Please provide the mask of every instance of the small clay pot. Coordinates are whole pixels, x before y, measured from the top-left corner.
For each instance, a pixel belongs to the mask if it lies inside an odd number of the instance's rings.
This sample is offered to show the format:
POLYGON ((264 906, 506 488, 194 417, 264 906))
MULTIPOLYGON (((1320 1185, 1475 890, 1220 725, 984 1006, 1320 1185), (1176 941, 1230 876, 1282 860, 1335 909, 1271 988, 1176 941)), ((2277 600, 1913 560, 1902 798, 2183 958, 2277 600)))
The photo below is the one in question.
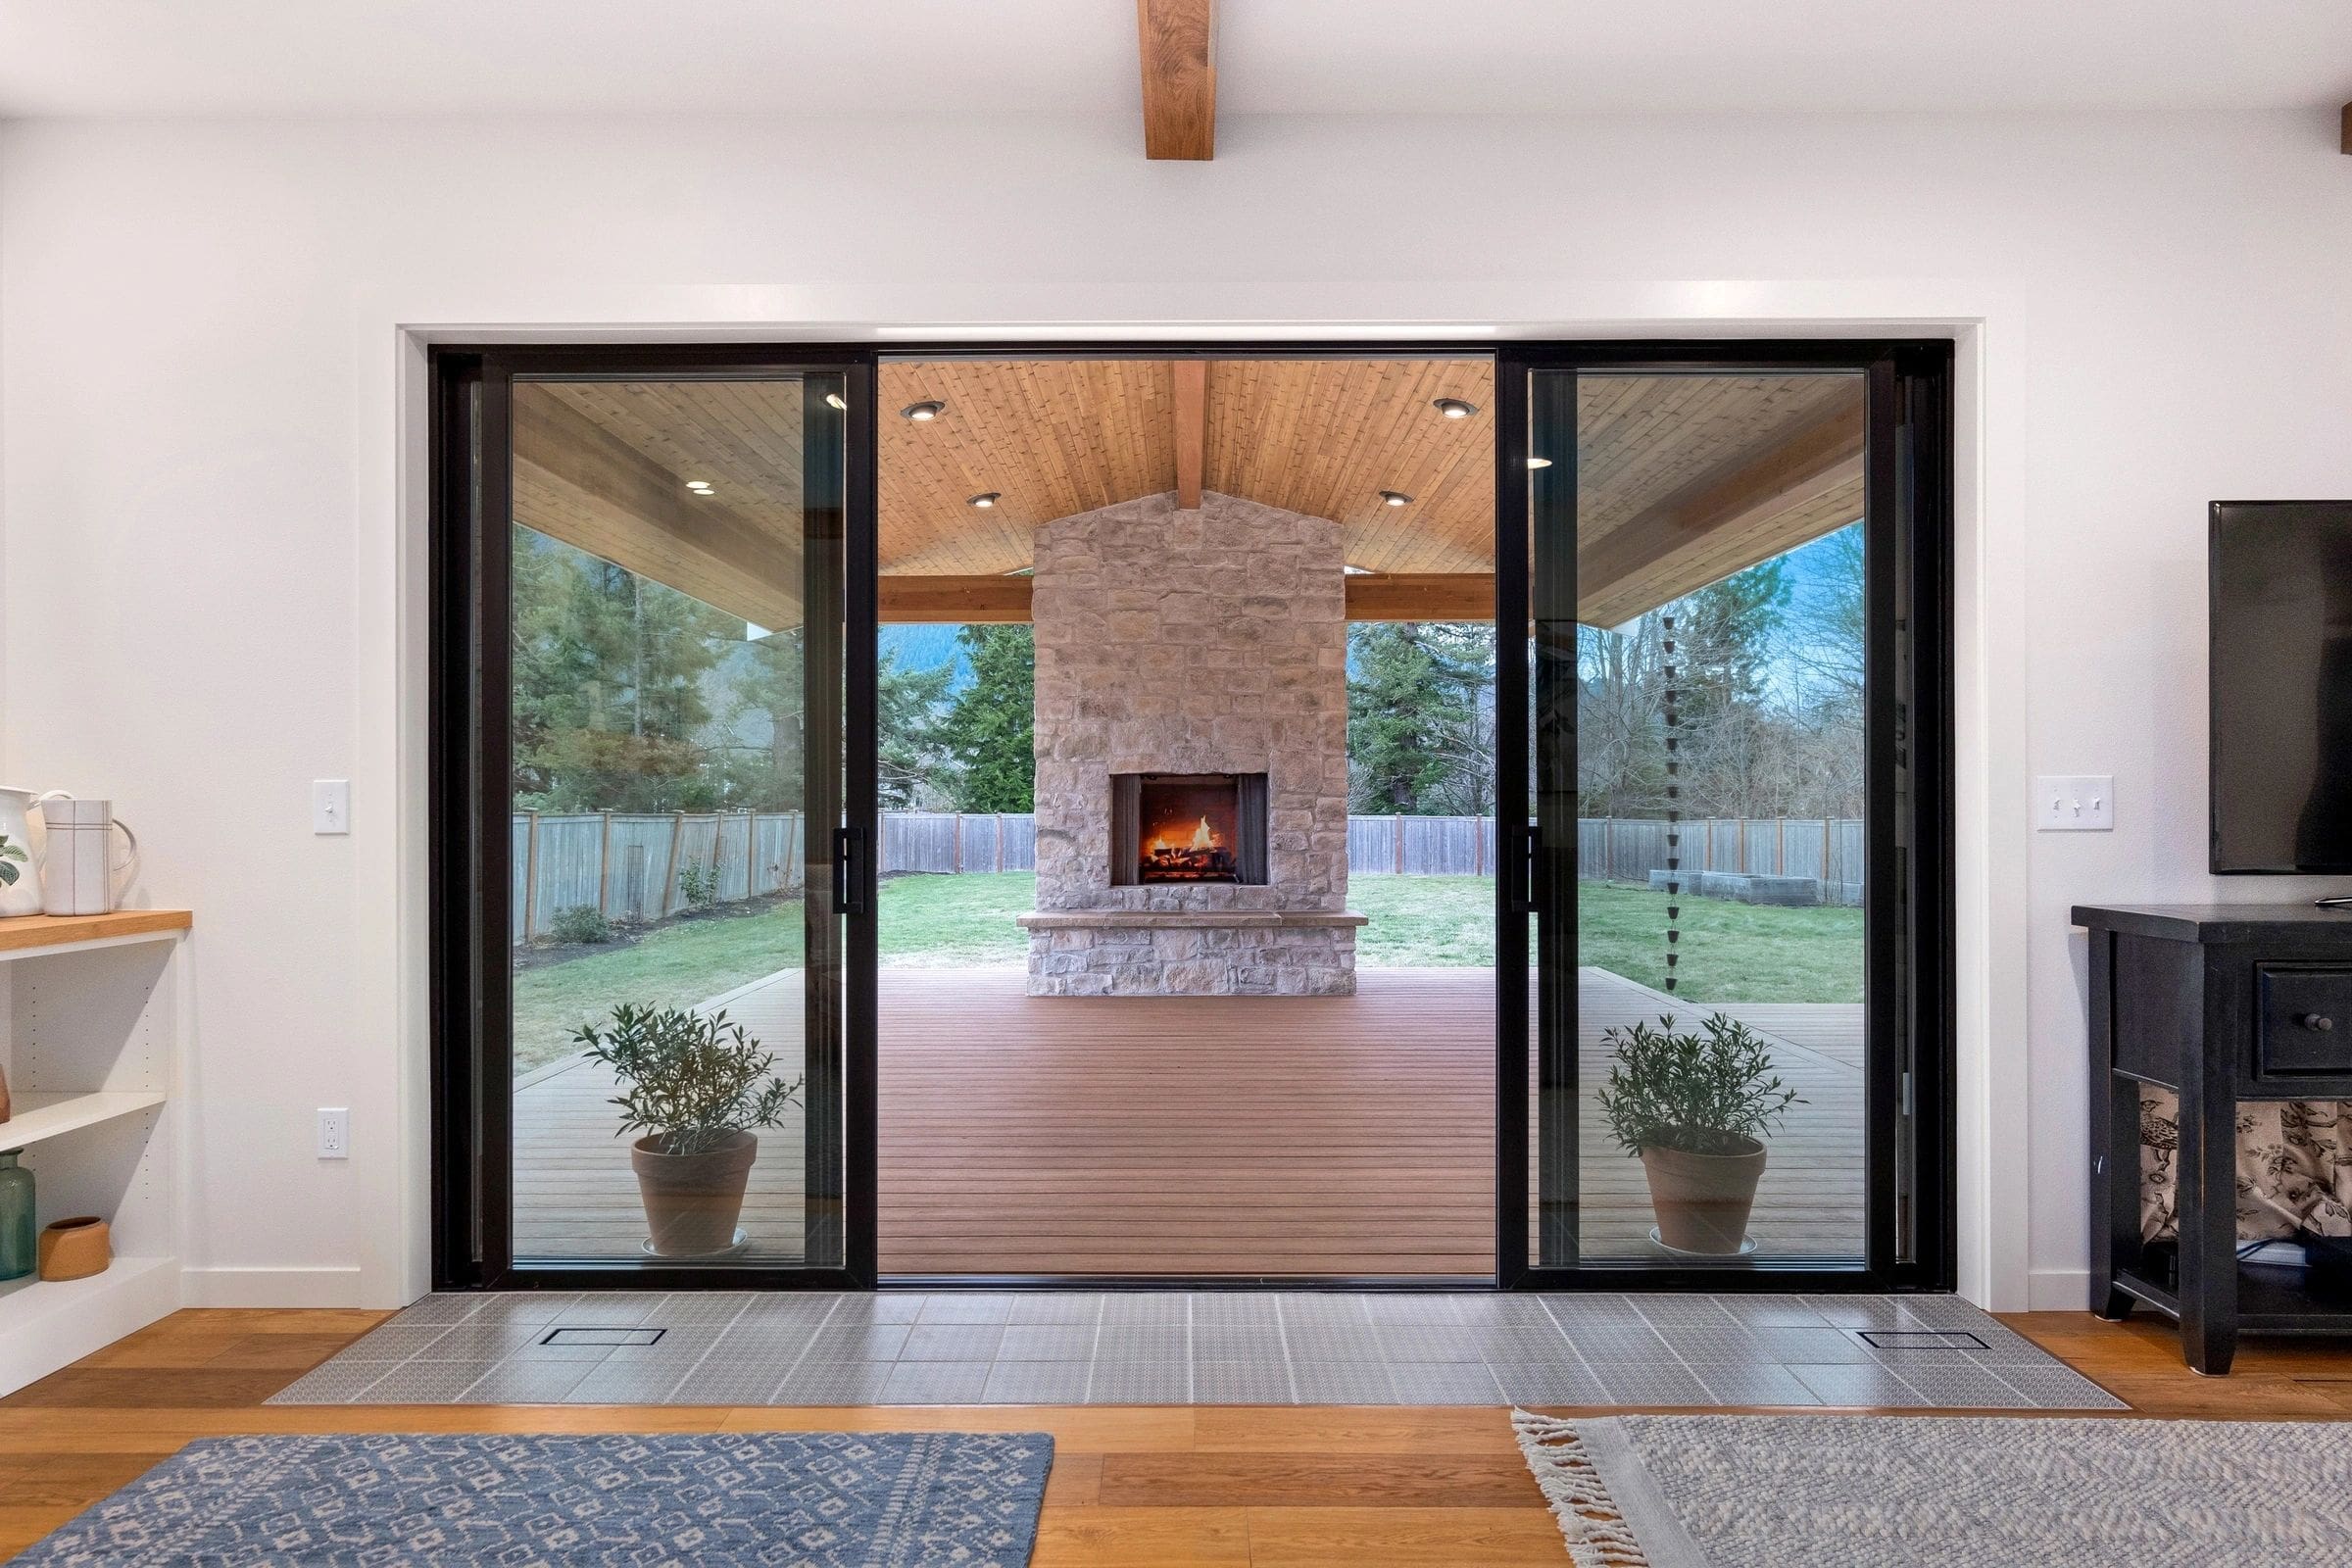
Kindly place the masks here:
POLYGON ((52 1222, 40 1232, 37 1244, 38 1273, 43 1281, 65 1281, 92 1276, 105 1270, 112 1261, 110 1226, 98 1216, 77 1216, 52 1222))
POLYGON ((1676 1251, 1713 1255, 1736 1255, 1741 1249, 1747 1222, 1766 1160, 1765 1147, 1751 1139, 1740 1139, 1747 1148, 1730 1155, 1698 1153, 1655 1145, 1643 1147, 1642 1156, 1662 1244, 1676 1251))
POLYGON ((649 1225, 651 1252, 664 1258, 715 1255, 731 1248, 758 1147, 756 1135, 738 1130, 726 1135, 714 1149, 683 1156, 660 1152, 660 1136, 641 1137, 632 1145, 631 1156, 649 1225))

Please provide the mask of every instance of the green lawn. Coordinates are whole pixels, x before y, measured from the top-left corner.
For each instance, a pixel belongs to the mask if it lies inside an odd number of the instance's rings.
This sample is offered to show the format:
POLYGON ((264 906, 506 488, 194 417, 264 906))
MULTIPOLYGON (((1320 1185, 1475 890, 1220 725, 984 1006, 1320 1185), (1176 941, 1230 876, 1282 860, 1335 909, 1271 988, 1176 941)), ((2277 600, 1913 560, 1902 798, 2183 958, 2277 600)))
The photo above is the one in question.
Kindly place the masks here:
MULTIPOLYGON (((630 943, 525 969, 514 977, 516 1071, 527 1070, 569 1052, 572 1031, 623 1000, 682 1007, 803 960, 802 910, 787 903, 758 912, 675 922, 630 943)), ((1862 930, 1859 909, 1764 907, 1685 896, 1682 900, 1680 993, 1703 1002, 1861 1001, 1862 930)), ((1012 917, 1036 906, 1033 873, 895 876, 880 887, 879 950, 884 965, 1019 964, 1027 943, 1012 917)), ((1487 965, 1494 961, 1494 884, 1472 877, 1360 876, 1350 881, 1349 906, 1370 917, 1359 935, 1358 963, 1368 967, 1487 965)), ((1634 886, 1579 884, 1579 960, 1656 987, 1665 979, 1664 896, 1634 886)))

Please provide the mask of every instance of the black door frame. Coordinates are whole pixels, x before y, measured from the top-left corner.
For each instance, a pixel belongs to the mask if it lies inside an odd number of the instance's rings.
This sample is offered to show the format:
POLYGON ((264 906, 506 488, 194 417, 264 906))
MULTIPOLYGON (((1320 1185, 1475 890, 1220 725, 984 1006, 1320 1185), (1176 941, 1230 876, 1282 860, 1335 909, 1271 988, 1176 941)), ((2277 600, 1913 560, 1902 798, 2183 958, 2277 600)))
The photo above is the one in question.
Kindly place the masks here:
MULTIPOLYGON (((875 1283, 876 1089, 873 810, 876 787, 873 356, 836 344, 690 346, 524 345, 432 349, 430 615, 432 1262, 435 1289, 871 1289, 875 1283), (663 1265, 623 1258, 516 1266, 512 1248, 513 1147, 511 1057, 511 740, 503 696, 510 683, 509 568, 511 386, 514 378, 713 380, 762 375, 838 377, 842 389, 841 508, 808 514, 808 529, 840 540, 841 581, 817 586, 837 604, 845 640, 835 668, 809 660, 810 686, 841 682, 839 712, 811 702, 810 724, 836 727, 842 761, 839 803, 825 800, 831 778, 810 793, 807 823, 840 820, 824 858, 808 855, 811 876, 828 869, 838 920, 811 934, 809 976, 822 944, 838 930, 838 979, 810 1044, 837 1027, 839 1053, 811 1052, 807 1158, 839 1193, 811 1192, 835 1201, 830 1215, 811 1212, 810 1235, 838 1230, 838 1265, 663 1265)), ((835 418, 835 411, 811 406, 810 421, 835 418)))
MULTIPOLYGON (((1530 394, 1536 372, 1720 374, 1853 370, 1866 378, 1866 892, 1865 1254, 1838 1268, 1770 1259, 1731 1265, 1661 1265, 1634 1258, 1548 1265, 1530 1255, 1529 1005, 1525 986, 1498 994, 1497 1279, 1504 1290, 1649 1289, 1726 1292, 1950 1291, 1956 1279, 1952 611, 1952 343, 1948 340, 1814 340, 1808 339, 1513 344, 1497 356, 1497 599, 1520 615, 1497 615, 1498 816, 1533 824, 1538 736, 1532 732, 1528 630, 1536 605, 1575 605, 1574 550, 1546 552, 1539 569, 1530 547, 1539 514, 1575 516, 1576 463, 1527 467, 1538 443, 1548 453, 1575 453, 1574 398, 1540 400, 1530 394)), ((1535 1151, 1542 1190, 1574 1193, 1578 1160, 1574 916, 1540 922, 1538 1095, 1554 1102, 1557 1133, 1535 1151)), ((1524 832, 1523 872, 1498 889, 1497 956, 1527 953, 1531 918, 1576 882, 1574 838, 1547 846, 1532 824, 1524 832)), ((1574 1251, 1574 1200, 1539 1217, 1548 1240, 1574 1251)), ((1573 710, 1553 721, 1567 732, 1573 768, 1573 710)))
MULTIPOLYGON (((1910 748, 1909 845, 1898 855, 1894 812, 1871 812, 1867 884, 1902 858, 1908 921, 1869 923, 1870 964, 1904 976, 1899 996, 1874 985, 1869 1017, 1874 1086, 1911 1071, 1914 1182, 1907 1258, 1892 1261, 1893 1219, 1873 1197, 1870 1263, 1864 1269, 1536 1267, 1528 1256, 1529 1052, 1528 917, 1549 875, 1528 828, 1524 874, 1496 876, 1496 1278, 1500 1289, 1949 1290, 1956 1274, 1951 769, 1951 344, 1948 340, 1231 341, 1123 341, 451 346, 431 350, 430 728, 431 1228, 436 1289, 876 1289, 878 1210, 876 863, 875 723, 878 365, 886 359, 1479 357, 1495 363, 1497 816, 1530 821, 1527 630, 1530 600, 1529 370, 1588 367, 1690 371, 1789 368, 1871 369, 1871 547, 1899 551, 1903 580, 1872 578, 1872 660, 1881 668, 1906 640, 1916 699, 1905 709, 1874 683, 1869 715, 1873 803, 1880 799, 1881 742, 1910 748), (853 869, 846 875, 843 1264, 836 1268, 648 1265, 631 1260, 518 1269, 512 1258, 508 762, 502 710, 485 711, 507 681, 507 585, 503 523, 509 456, 484 428, 506 429, 507 377, 516 373, 645 378, 703 378, 761 371, 840 373, 846 390, 844 806, 853 869), (1905 1068, 1882 1073, 1881 1053, 1905 1068)), ((923 1280, 925 1288, 1057 1284, 1090 1288, 1461 1287, 1461 1280, 1030 1279, 973 1276, 923 1280)), ((1871 1181, 1889 1166, 1897 1127, 1874 1095, 1869 1124, 1871 1181)), ((1573 485, 1573 463, 1543 471, 1573 485)))

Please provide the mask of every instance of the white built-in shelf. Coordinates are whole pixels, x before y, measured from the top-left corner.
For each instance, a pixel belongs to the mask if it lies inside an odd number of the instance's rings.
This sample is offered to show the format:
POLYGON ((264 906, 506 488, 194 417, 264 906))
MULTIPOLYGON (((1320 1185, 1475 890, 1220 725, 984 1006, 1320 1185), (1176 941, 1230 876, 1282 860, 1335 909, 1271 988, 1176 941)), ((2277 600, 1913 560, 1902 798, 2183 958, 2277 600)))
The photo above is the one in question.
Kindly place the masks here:
POLYGON ((179 1270, 174 1257, 121 1254, 100 1274, 73 1281, 42 1281, 35 1274, 0 1284, 0 1389, 18 1389, 92 1350, 135 1331, 175 1309, 179 1303, 179 1270))
POLYGON ((25 1092, 13 1096, 13 1118, 0 1124, 0 1150, 20 1149, 121 1117, 163 1105, 167 1097, 162 1091, 113 1090, 73 1093, 25 1092))
POLYGON ((192 926, 191 911, 172 909, 140 909, 89 916, 27 915, 0 920, 0 961, 139 942, 172 940, 192 926))

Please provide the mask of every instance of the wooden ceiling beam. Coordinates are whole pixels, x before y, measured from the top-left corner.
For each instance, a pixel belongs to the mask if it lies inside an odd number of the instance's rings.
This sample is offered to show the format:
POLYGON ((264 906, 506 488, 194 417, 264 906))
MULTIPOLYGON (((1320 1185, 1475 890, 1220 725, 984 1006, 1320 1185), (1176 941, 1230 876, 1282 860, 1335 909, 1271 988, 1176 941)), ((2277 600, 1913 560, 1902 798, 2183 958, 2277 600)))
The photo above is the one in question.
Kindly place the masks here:
POLYGON ((1206 389, 1207 362, 1200 360, 1173 361, 1172 371, 1177 508, 1192 511, 1200 507, 1206 432, 1206 389))
POLYGON ((1818 417, 1756 456, 1712 472, 1579 547, 1577 560, 1579 618, 1590 625, 1613 626, 1802 542, 1772 526, 1775 520, 1817 504, 1842 488, 1858 488, 1863 466, 1865 424, 1862 388, 1858 376, 1849 396, 1840 396, 1818 417), (1680 558, 1697 558, 1679 575, 1673 568, 1680 558))
POLYGON ((1350 621, 1492 621, 1495 607, 1495 576, 1492 573, 1373 573, 1346 577, 1346 618, 1350 621))
POLYGON ((770 630, 800 625, 802 562, 797 539, 787 539, 735 512, 723 498, 697 498, 684 490, 683 479, 552 394, 521 387, 513 401, 514 520, 770 630))
POLYGON ((1214 0, 1137 0, 1147 159, 1164 161, 1209 161, 1214 155, 1215 91, 1214 0))
MULTIPOLYGON (((884 623, 995 624, 1031 621, 1034 578, 1018 576, 885 575, 879 577, 878 617, 884 623)), ((1495 579, 1492 573, 1385 573, 1348 576, 1346 580, 1346 615, 1349 621, 1486 621, 1494 617, 1495 579)))
POLYGON ((878 620, 887 623, 995 624, 1030 622, 1034 579, 1023 576, 882 575, 878 579, 878 620))
POLYGON ((2343 106, 2341 113, 2340 141, 2340 149, 2344 154, 2352 155, 2352 101, 2343 106))

